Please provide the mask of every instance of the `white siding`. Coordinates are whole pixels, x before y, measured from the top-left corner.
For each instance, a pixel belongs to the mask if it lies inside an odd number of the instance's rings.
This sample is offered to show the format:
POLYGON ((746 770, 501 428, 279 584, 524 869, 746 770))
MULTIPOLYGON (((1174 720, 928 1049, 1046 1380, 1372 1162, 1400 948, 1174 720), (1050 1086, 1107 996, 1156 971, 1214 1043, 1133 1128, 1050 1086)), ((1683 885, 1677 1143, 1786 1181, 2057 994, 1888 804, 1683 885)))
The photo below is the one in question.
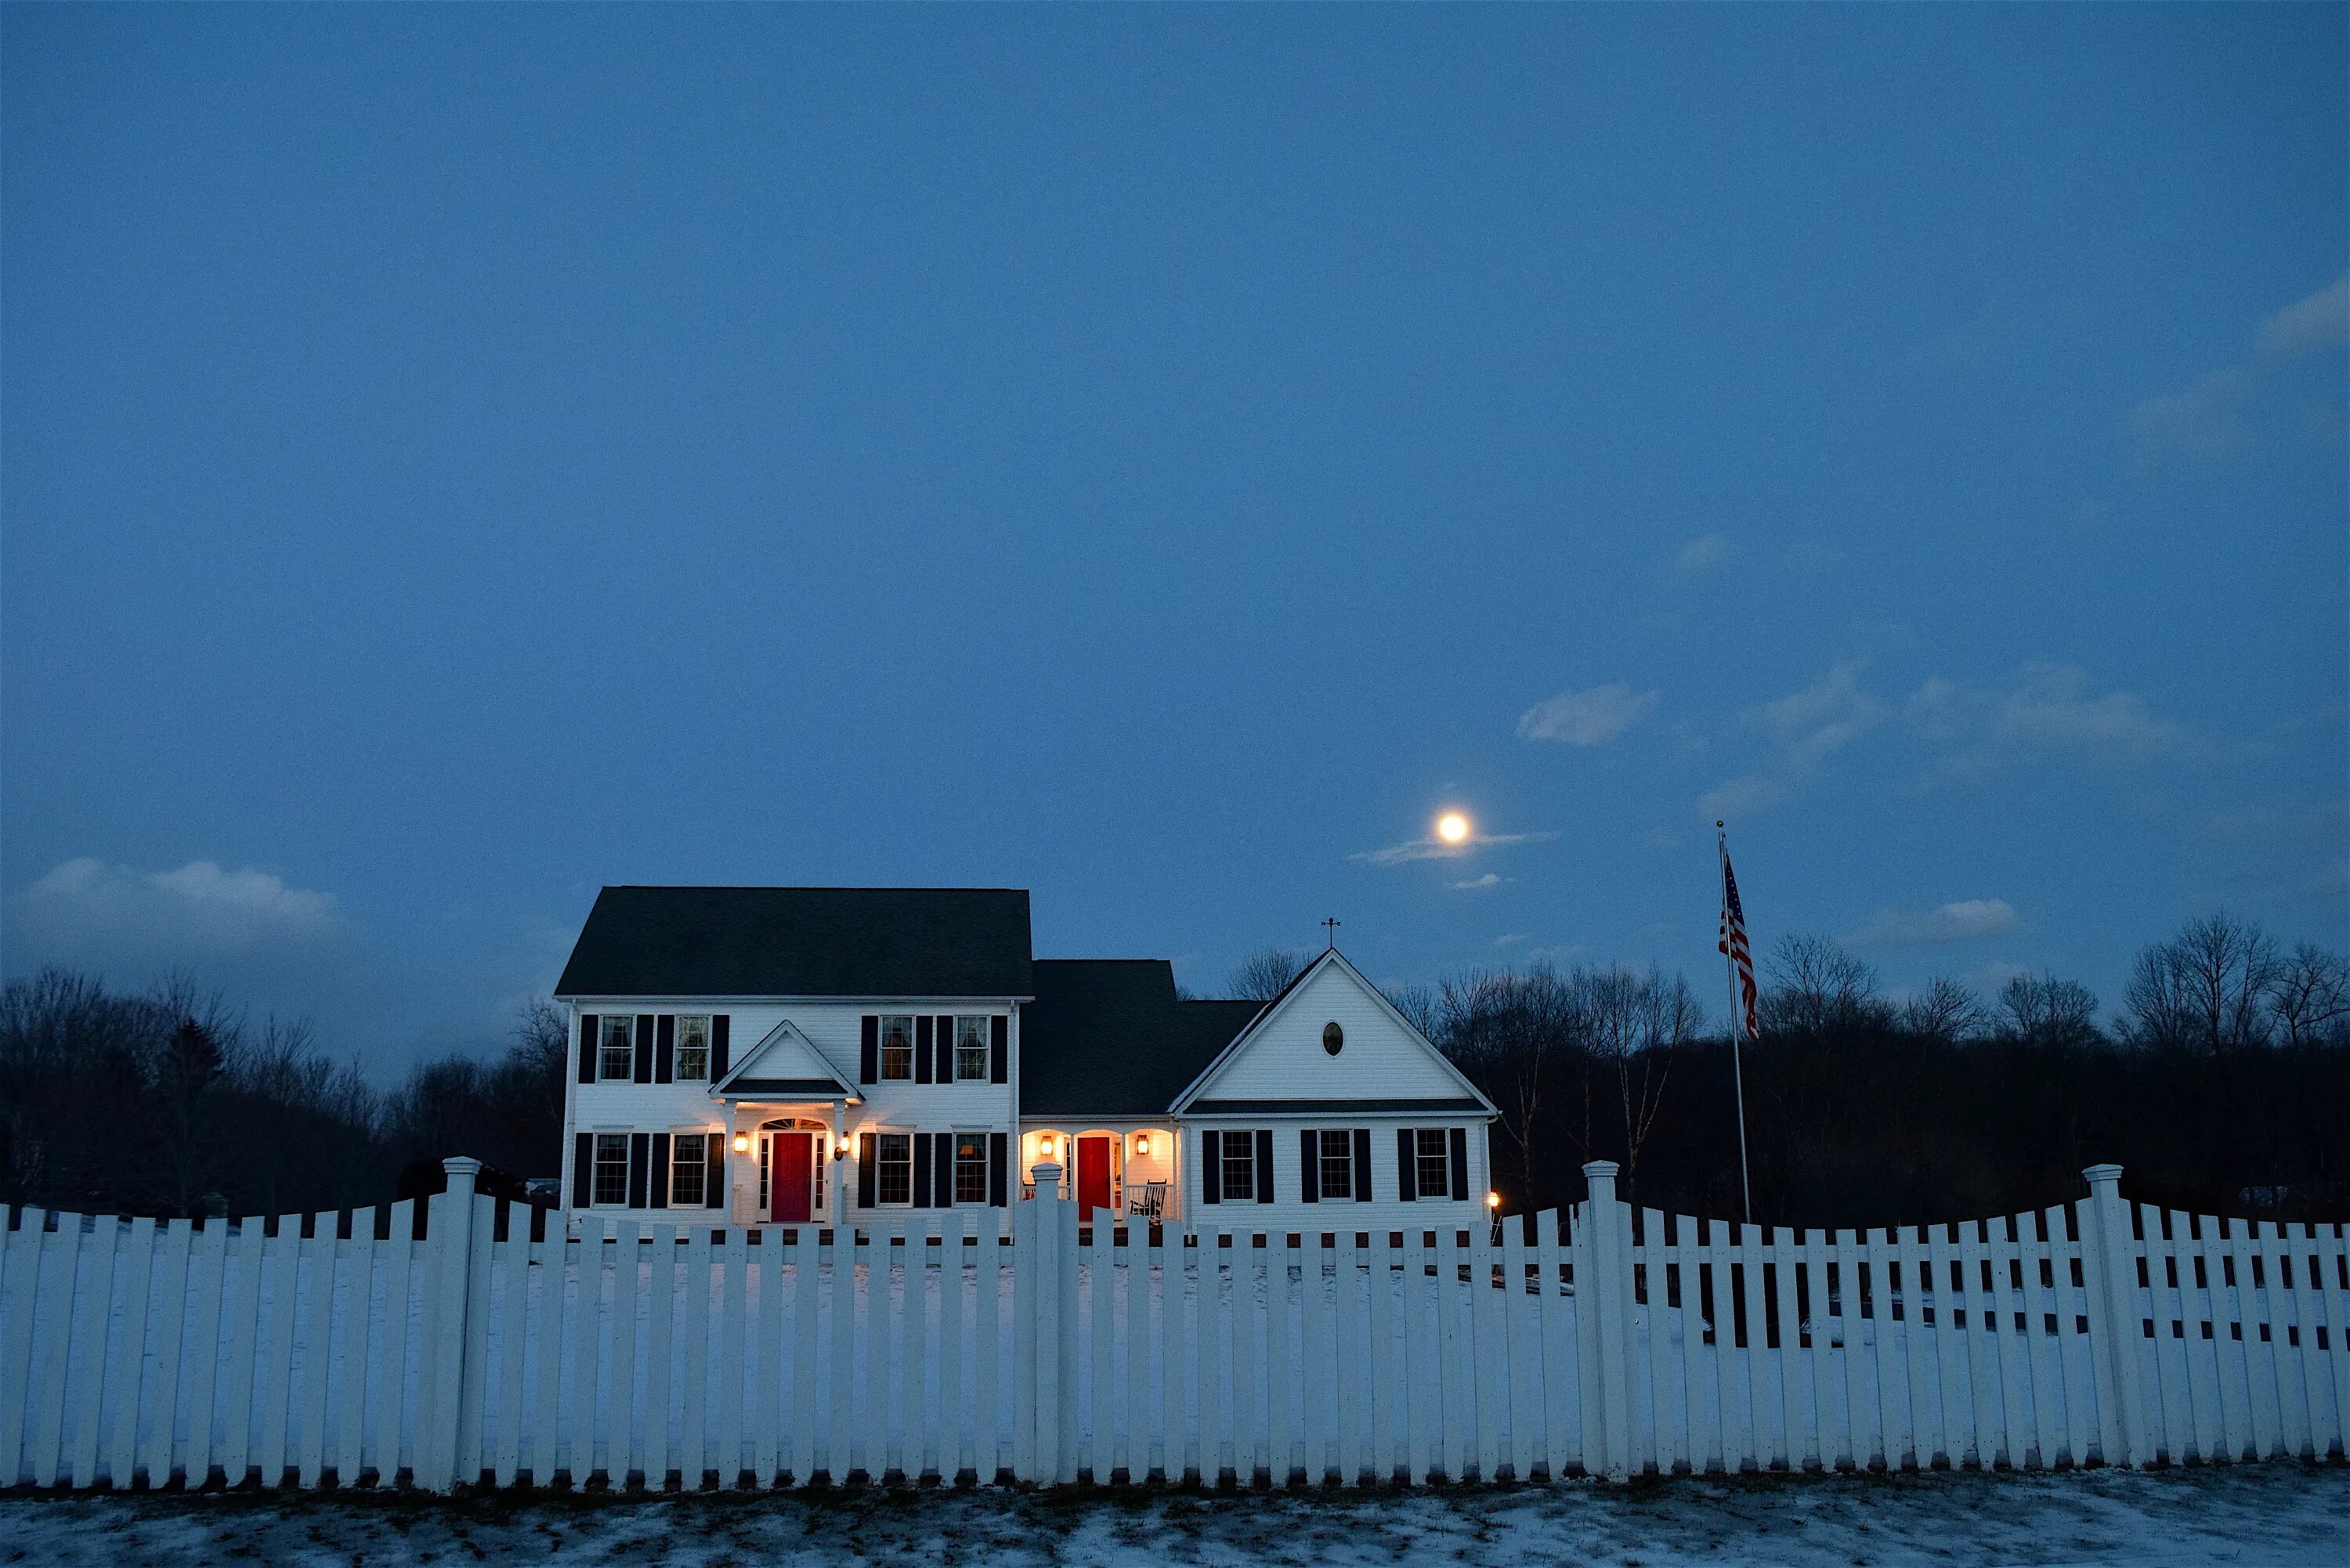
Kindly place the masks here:
POLYGON ((1182 1125, 1184 1214, 1190 1223, 1236 1231, 1301 1232, 1409 1230, 1466 1225, 1486 1211, 1483 1198, 1491 1184, 1486 1122, 1481 1116, 1377 1116, 1335 1113, 1326 1116, 1186 1118, 1182 1125), (1272 1129, 1275 1201, 1201 1203, 1202 1132, 1211 1129, 1223 1133, 1272 1129), (1309 1204, 1300 1199, 1300 1130, 1368 1128, 1373 1199, 1326 1199, 1309 1204), (1464 1127, 1467 1140, 1468 1199, 1399 1199, 1397 1127, 1464 1127))
POLYGON ((1468 1093, 1439 1058, 1342 964, 1327 964, 1291 993, 1235 1056, 1224 1063, 1198 1092, 1201 1099, 1458 1098, 1468 1093), (1329 1055, 1323 1044, 1324 1025, 1335 1020, 1343 1029, 1344 1045, 1337 1056, 1329 1055))

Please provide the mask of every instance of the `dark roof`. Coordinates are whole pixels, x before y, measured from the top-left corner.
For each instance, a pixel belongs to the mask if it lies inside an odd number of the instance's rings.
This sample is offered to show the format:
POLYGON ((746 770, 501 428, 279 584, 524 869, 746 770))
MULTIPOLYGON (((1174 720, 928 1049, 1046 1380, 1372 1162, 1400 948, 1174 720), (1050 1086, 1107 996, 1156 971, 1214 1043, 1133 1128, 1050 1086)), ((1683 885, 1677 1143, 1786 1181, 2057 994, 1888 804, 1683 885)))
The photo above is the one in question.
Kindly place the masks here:
POLYGON ((1250 1001, 1182 1001, 1177 997, 1170 961, 1162 960, 1039 960, 1034 963, 1034 1000, 1021 1009, 1020 1114, 1024 1116, 1089 1116, 1108 1117, 1162 1115, 1185 1087, 1255 1015, 1263 1004, 1250 1001))
POLYGON ((1187 1107, 1186 1116, 1250 1115, 1428 1114, 1488 1114, 1480 1101, 1470 1097, 1418 1098, 1286 1099, 1196 1099, 1187 1107))
POLYGON ((800 1099, 857 1098, 855 1093, 836 1079, 827 1077, 790 1079, 768 1078, 735 1078, 714 1092, 723 1098, 770 1098, 800 1099))
POLYGON ((1025 997, 1032 994, 1029 896, 1024 889, 941 888, 844 888, 624 886, 601 890, 555 991, 557 997, 1025 997))

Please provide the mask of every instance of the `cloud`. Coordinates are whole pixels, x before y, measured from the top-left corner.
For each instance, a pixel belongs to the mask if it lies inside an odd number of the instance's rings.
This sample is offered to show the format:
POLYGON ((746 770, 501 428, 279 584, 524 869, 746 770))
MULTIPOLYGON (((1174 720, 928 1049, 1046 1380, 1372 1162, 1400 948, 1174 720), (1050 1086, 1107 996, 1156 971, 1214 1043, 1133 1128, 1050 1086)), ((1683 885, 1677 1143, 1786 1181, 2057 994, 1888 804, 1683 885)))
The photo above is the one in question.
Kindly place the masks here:
POLYGON ((2311 355, 2336 350, 2350 344, 2350 272, 2266 317, 2257 328, 2247 360, 2212 372, 2181 391, 2147 398, 2132 410, 2131 423, 2140 440, 2142 456, 2168 450, 2201 461, 2220 461, 2250 449, 2254 436, 2245 409, 2268 370, 2311 355))
POLYGON ((1904 717, 1922 739, 1944 751, 1936 769, 1949 774, 1983 776, 2035 754, 2059 753, 2091 762, 2125 764, 2189 749, 2198 739, 2187 726, 2155 716, 2142 698, 2124 691, 2095 692, 2091 674, 2077 665, 2059 662, 2026 666, 2008 691, 1970 691, 1946 680, 1929 679, 1908 700, 1904 717))
POLYGON ((1861 661, 1840 661, 1812 685, 1745 711, 1741 724, 1762 733, 1770 743, 1765 766, 1730 779, 1700 798, 1698 806, 1702 815, 1723 819, 1753 815, 1783 802, 1819 774, 1827 759, 1886 721, 1887 707, 1860 684, 1861 661))
POLYGON ((1601 744, 1617 738, 1659 704, 1659 691, 1636 692, 1625 683, 1617 682, 1562 694, 1534 705, 1519 717, 1517 733, 1525 740, 1559 742, 1584 746, 1601 744))
POLYGON ((1883 946, 1936 945, 1976 940, 2020 929, 2021 922, 2013 909, 2002 898, 1957 900, 1927 910, 1880 910, 1852 933, 1849 940, 1858 945, 1883 946))
POLYGON ((1527 940, 1526 933, 1510 933, 1497 937, 1493 944, 1497 947, 1508 947, 1527 940))
POLYGON ((1451 886, 1456 889, 1469 890, 1491 888, 1501 884, 1504 879, 1490 871, 1477 877, 1453 882, 1451 886))
POLYGON ((16 901, 16 924, 32 943, 63 957, 87 961, 114 956, 187 963, 339 940, 346 927, 332 895, 294 888, 274 874, 255 869, 228 870, 210 860, 192 861, 174 870, 143 873, 87 857, 64 861, 29 886, 16 901))
POLYGON ((1684 545, 1675 556, 1676 569, 1685 572, 1700 571, 1719 564, 1726 557, 1729 543, 1726 534, 1716 532, 1700 536, 1684 545))
POLYGON ((1348 859, 1376 866, 1387 866, 1430 859, 1456 858, 1480 848, 1552 841, 1560 836, 1555 830, 1531 833, 1498 835, 1473 835, 1460 844, 1451 844, 1431 837, 1414 840, 1379 849, 1351 854, 1348 859))

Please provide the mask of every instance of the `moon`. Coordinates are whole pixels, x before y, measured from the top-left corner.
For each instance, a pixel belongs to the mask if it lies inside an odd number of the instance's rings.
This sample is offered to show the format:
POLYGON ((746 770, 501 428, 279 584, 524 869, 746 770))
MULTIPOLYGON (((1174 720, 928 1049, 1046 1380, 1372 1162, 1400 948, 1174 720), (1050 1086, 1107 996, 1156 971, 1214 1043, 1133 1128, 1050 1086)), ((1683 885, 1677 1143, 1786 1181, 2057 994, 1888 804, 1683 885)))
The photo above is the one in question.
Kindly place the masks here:
POLYGON ((1439 838, 1448 845, 1463 844, 1471 835, 1471 826, 1465 815, 1458 812, 1448 812, 1440 817, 1436 825, 1436 832, 1439 838))

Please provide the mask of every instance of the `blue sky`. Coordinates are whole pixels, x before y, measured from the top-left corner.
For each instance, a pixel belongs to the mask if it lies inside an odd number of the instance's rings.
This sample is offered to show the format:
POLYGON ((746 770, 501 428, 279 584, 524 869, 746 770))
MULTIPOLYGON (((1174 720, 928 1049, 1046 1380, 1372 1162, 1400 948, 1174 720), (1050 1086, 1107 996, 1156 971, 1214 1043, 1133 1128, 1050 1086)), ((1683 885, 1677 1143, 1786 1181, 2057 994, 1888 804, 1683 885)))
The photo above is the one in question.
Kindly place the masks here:
POLYGON ((1324 916, 1375 978, 1425 981, 1496 962, 1654 960, 1715 985, 1713 817, 1726 815, 1757 942, 1798 929, 1849 939, 1897 985, 2051 966, 2116 1001, 2135 945, 2215 906, 2339 947, 2350 924, 2345 394, 2345 11, 2341 6, 1444 9, 68 8, 0 12, 0 954, 9 973, 70 961, 130 985, 179 966, 393 1073, 423 1050, 494 1039, 516 1000, 550 984, 596 887, 624 880, 1028 886, 1041 954, 1170 956, 1203 990, 1256 944, 1315 942, 1324 916), (1414 852, 1442 806, 1470 811, 1481 839, 1459 856, 1414 852))

